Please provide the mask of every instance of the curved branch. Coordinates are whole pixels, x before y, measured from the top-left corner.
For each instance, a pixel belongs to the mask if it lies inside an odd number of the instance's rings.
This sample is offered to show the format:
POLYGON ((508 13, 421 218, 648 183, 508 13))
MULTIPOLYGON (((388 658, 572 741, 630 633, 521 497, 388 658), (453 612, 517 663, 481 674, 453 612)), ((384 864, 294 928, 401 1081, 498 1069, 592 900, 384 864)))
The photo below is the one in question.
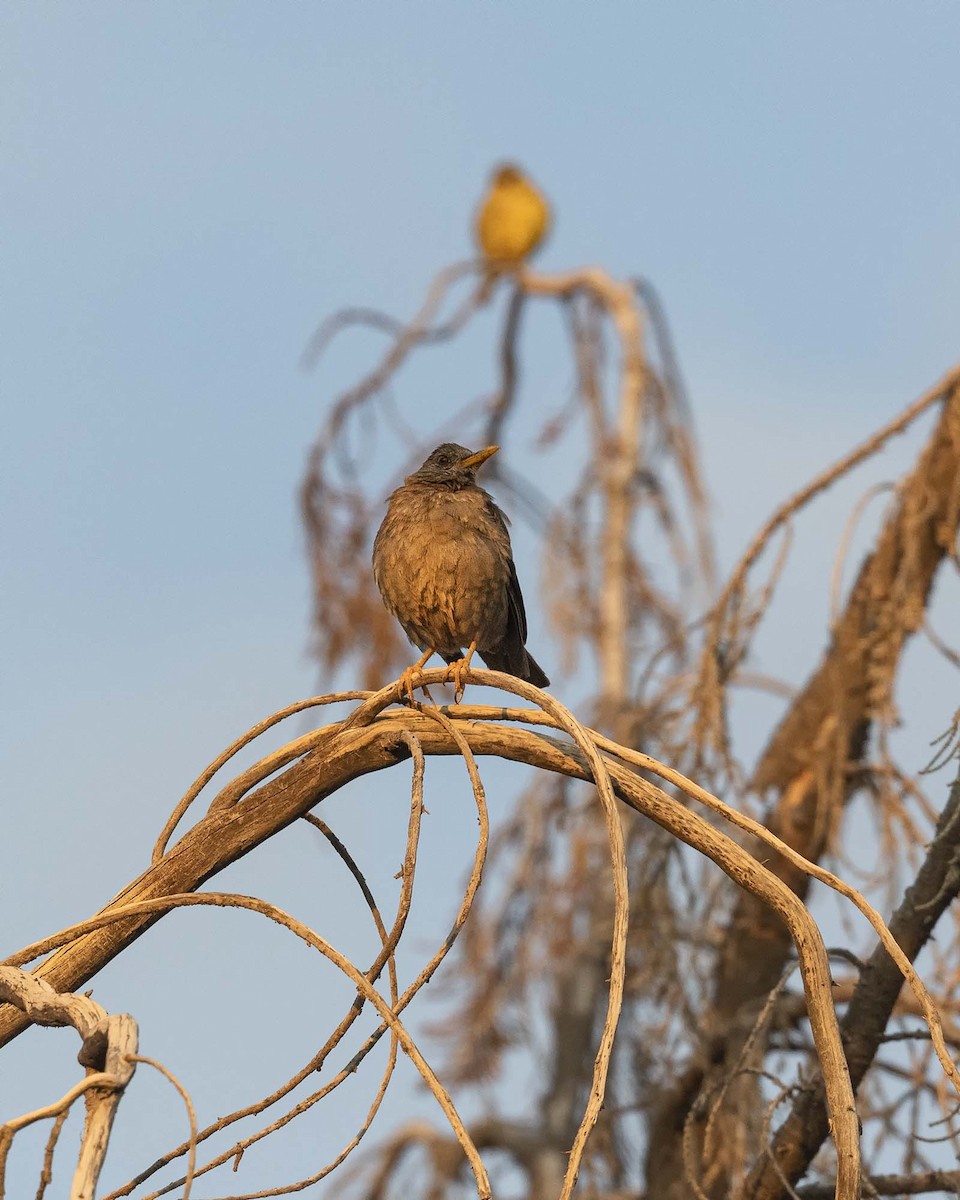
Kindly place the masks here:
POLYGON ((64 1119, 75 1101, 83 1094, 86 1102, 86 1113, 71 1196, 86 1197, 94 1196, 120 1098, 134 1073, 138 1038, 137 1024, 130 1015, 111 1015, 89 997, 57 993, 48 982, 13 966, 0 966, 0 997, 27 1014, 28 1020, 42 1025, 74 1027, 84 1041, 77 1059, 87 1070, 86 1076, 70 1089, 58 1101, 0 1124, 0 1200, 4 1194, 5 1161, 16 1132, 43 1119, 58 1118, 46 1147, 39 1193, 44 1191, 50 1175, 54 1148, 64 1119))
MULTIPOLYGON (((162 916, 164 898, 189 892, 354 778, 395 764, 411 752, 401 737, 406 729, 415 732, 426 754, 460 753, 456 738, 434 718, 420 712, 382 713, 398 690, 393 684, 363 703, 347 720, 315 734, 314 746, 278 775, 228 806, 216 807, 156 864, 134 881, 98 918, 22 950, 12 961, 21 964, 61 946, 35 973, 60 985, 78 986, 162 916)), ((578 748, 526 730, 463 722, 461 733, 473 754, 497 756, 588 781, 596 780, 603 796, 606 778, 617 797, 714 861, 742 887, 774 909, 788 926, 797 948, 813 1033, 822 1065, 829 1109, 838 1148, 838 1196, 854 1197, 859 1190, 859 1142, 853 1097, 831 1001, 828 960, 817 926, 793 892, 734 841, 648 781, 614 762, 601 763, 593 743, 578 748)), ((556 718, 568 713, 550 697, 506 675, 470 669, 467 682, 496 686, 541 702, 556 718)), ((21 1015, 0 1008, 0 1045, 17 1035, 27 1023, 21 1015)), ((421 673, 424 684, 440 683, 448 672, 441 668, 421 673)), ((573 736, 586 734, 574 721, 573 736)), ((591 1105, 597 1100, 597 1075, 591 1105)))
POLYGON ((854 467, 879 451, 892 438, 904 432, 919 416, 949 395, 960 385, 960 366, 955 366, 938 382, 878 431, 818 475, 808 484, 777 508, 756 535, 729 578, 711 616, 708 651, 712 652, 720 638, 722 625, 732 599, 743 589, 747 575, 776 530, 786 523, 792 515, 854 467))
MULTIPOLYGON (((956 868, 960 849, 960 777, 956 779, 923 863, 889 924, 890 933, 910 960, 914 959, 933 931, 937 921, 960 892, 960 871, 956 868)), ((882 943, 878 945, 862 970, 840 1026, 853 1083, 857 1086, 872 1064, 901 991, 903 979, 901 968, 882 943)), ((797 1179, 818 1149, 827 1133, 828 1117, 818 1090, 800 1095, 772 1142, 771 1157, 757 1163, 742 1192, 753 1200, 772 1200, 782 1194, 781 1175, 770 1166, 774 1160, 791 1181, 797 1179)))

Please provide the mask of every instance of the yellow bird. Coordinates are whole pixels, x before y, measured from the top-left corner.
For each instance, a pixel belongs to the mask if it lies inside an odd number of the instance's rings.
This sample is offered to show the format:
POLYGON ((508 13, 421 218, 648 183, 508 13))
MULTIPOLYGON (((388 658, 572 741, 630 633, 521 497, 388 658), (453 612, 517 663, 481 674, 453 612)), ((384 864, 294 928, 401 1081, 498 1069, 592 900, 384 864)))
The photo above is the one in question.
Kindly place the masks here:
POLYGON ((484 289, 484 299, 497 274, 517 268, 536 250, 548 231, 551 217, 549 205, 544 196, 515 164, 500 165, 493 173, 489 190, 476 214, 475 227, 476 239, 488 267, 488 277, 484 289))

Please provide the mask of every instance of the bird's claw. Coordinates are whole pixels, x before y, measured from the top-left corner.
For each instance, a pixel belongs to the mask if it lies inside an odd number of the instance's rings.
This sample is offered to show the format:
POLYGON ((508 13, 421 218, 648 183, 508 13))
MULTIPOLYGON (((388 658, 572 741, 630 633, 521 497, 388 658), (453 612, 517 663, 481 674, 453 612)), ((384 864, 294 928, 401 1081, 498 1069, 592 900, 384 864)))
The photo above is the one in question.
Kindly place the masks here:
POLYGON ((454 703, 458 705, 461 701, 465 692, 466 683, 462 676, 467 666, 467 662, 464 658, 450 665, 449 674, 454 684, 454 703))
POLYGON ((448 677, 454 684, 455 689, 454 700, 456 704, 460 703, 465 692, 466 684, 464 677, 465 672, 469 669, 472 656, 476 648, 476 643, 473 641, 465 657, 449 665, 448 677))
MULTIPOLYGON (((433 648, 428 648, 415 663, 405 669, 401 674, 397 682, 399 699, 405 694, 410 705, 414 705, 414 681, 421 676, 424 665, 434 652, 433 648)), ((435 703, 426 686, 421 683, 420 687, 431 704, 435 703)))
POLYGON ((408 667, 401 674, 398 681, 398 695, 401 697, 405 695, 412 706, 415 703, 414 696, 414 680, 421 673, 416 667, 408 667))

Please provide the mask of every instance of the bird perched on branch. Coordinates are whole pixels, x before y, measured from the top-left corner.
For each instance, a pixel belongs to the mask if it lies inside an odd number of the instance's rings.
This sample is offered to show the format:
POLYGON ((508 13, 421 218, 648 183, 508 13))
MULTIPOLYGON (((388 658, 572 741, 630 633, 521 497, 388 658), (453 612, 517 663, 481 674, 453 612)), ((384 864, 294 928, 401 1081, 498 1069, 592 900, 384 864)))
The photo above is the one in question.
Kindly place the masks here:
POLYGON ((550 208, 544 196, 516 165, 507 163, 494 170, 488 193, 477 211, 475 222, 476 239, 487 265, 487 275, 479 299, 485 301, 498 275, 517 268, 535 251, 548 231, 550 220, 550 208))
POLYGON ((527 622, 504 513, 476 482, 476 470, 500 448, 494 445, 474 453, 460 445, 447 442, 438 446, 389 498, 387 512, 374 541, 373 570, 386 607, 398 620, 407 636, 424 653, 416 665, 403 672, 401 686, 412 701, 412 677, 435 652, 452 666, 458 701, 463 693, 462 673, 476 650, 490 669, 505 672, 539 687, 548 686, 548 678, 526 649, 527 622))

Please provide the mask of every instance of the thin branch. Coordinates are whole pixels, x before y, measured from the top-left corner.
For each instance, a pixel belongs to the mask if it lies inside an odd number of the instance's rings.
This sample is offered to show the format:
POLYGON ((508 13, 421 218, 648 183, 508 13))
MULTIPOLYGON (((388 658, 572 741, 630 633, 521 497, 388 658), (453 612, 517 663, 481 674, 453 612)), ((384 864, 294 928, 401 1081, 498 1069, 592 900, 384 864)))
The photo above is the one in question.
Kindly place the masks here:
MULTIPOLYGON (((396 763, 398 750, 408 751, 398 736, 405 728, 417 732, 426 753, 457 753, 457 741, 432 717, 413 710, 380 715, 397 691, 396 683, 365 701, 345 720, 323 732, 322 751, 312 750, 230 809, 211 812, 106 912, 21 951, 14 961, 29 961, 61 944, 65 947, 38 969, 48 977, 91 972, 95 960, 107 961, 170 906, 234 902, 251 908, 263 901, 163 893, 144 899, 138 898, 192 874, 196 885, 302 813, 352 777, 396 763)), ((612 784, 620 798, 714 860, 741 885, 769 902, 788 924, 796 942, 815 1040, 820 1054, 847 1196, 858 1173, 856 1117, 832 1006, 828 961, 816 925, 792 892, 734 842, 630 769, 602 760, 589 736, 554 699, 508 675, 469 669, 467 683, 494 685, 539 704, 577 740, 578 746, 563 745, 525 730, 469 724, 462 731, 474 754, 492 753, 580 778, 595 779, 602 799, 612 784)), ((594 1085, 575 1145, 566 1184, 569 1191, 589 1128, 599 1112, 623 981, 624 919, 614 924, 615 941, 608 1017, 596 1063, 594 1085)), ((386 1017, 385 1006, 356 967, 342 965, 392 1028, 395 1016, 386 1017)), ((612 849, 622 835, 619 816, 606 808, 612 849)), ((448 671, 438 668, 420 673, 421 684, 440 683, 448 671)), ((0 1009, 0 1026, 8 1039, 17 1029, 0 1009)), ((310 930, 309 939, 329 957, 335 953, 310 930)), ((622 865, 622 848, 613 855, 622 865)))
POLYGON ((184 1102, 187 1112, 190 1131, 187 1173, 183 1186, 182 1200, 189 1200, 196 1164, 197 1123, 194 1105, 187 1090, 172 1072, 160 1062, 150 1057, 137 1054, 128 1055, 128 1061, 149 1065, 163 1075, 177 1091, 184 1102))
MULTIPOLYGON (((871 1175, 868 1187, 865 1182, 863 1195, 891 1196, 916 1195, 935 1192, 940 1193, 960 1194, 960 1171, 932 1170, 915 1174, 871 1175)), ((800 1200, 833 1200, 836 1186, 832 1183, 802 1185, 795 1190, 800 1200)))
POLYGON ((64 1109, 56 1118, 51 1128, 45 1148, 41 1174, 35 1200, 43 1200, 47 1187, 52 1180, 53 1164, 53 1159, 58 1141, 64 1125, 69 1115, 69 1110, 64 1109))

